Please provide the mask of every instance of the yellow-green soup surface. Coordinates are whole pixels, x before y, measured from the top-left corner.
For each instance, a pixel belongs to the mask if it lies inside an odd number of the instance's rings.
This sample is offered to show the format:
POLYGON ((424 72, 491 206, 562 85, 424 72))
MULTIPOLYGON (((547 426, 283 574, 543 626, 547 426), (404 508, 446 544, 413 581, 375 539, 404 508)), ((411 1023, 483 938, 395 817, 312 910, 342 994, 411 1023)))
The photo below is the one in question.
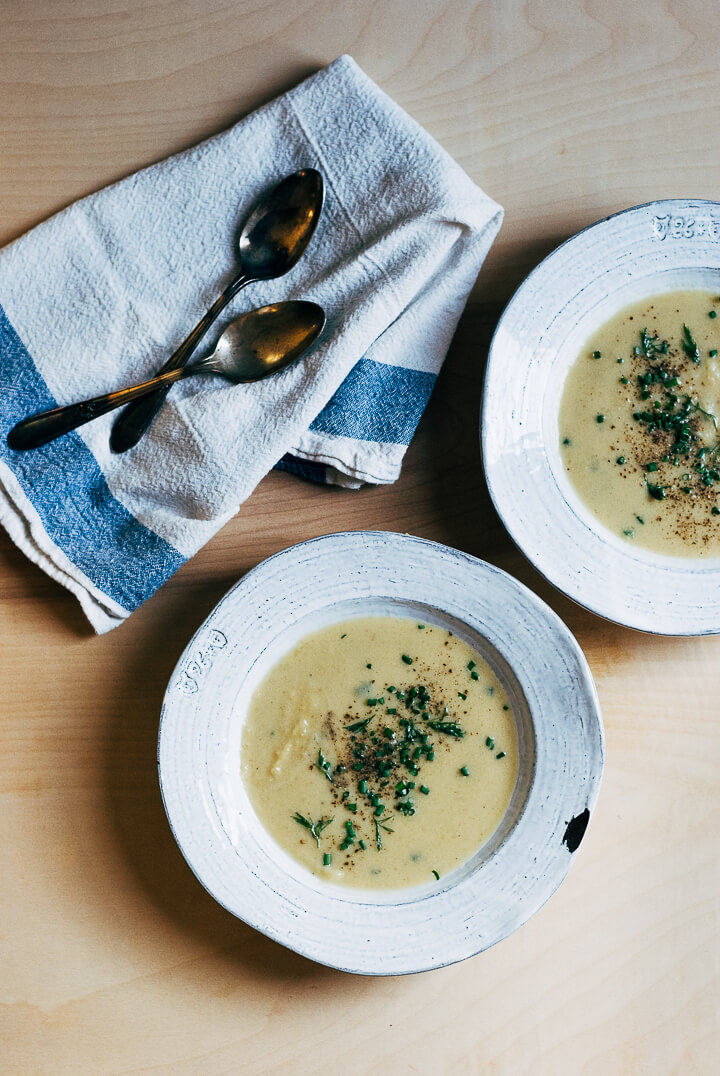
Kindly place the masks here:
POLYGON ((242 733, 241 772, 251 802, 264 828, 287 851, 314 874, 330 882, 372 889, 414 887, 442 877, 469 859, 494 833, 510 802, 518 770, 517 728, 505 691, 490 667, 468 644, 443 628, 404 617, 376 616, 348 619, 309 635, 271 669, 253 694, 242 733))
POLYGON ((704 290, 688 290, 661 294, 626 307, 594 333, 576 360, 566 380, 559 415, 560 450, 566 471, 580 498, 601 522, 627 541, 656 552, 686 557, 720 555, 720 357, 720 293, 704 290))

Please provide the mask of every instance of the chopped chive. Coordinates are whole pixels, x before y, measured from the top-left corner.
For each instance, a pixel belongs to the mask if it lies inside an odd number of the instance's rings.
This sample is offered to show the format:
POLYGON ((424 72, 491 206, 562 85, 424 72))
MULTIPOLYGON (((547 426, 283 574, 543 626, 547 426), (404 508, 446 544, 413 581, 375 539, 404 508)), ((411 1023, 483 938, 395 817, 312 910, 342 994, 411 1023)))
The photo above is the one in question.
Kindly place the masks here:
POLYGON ((467 694, 462 692, 458 692, 458 695, 461 699, 466 700, 467 698, 467 694))
POLYGON ((459 739, 464 737, 465 731, 457 722, 449 721, 439 721, 428 721, 428 726, 434 730, 454 737, 459 739))
POLYGON ((367 669, 372 669, 372 665, 373 664, 369 663, 365 665, 367 669))
POLYGON ((495 742, 493 738, 489 736, 486 739, 486 745, 488 749, 492 749, 494 748, 495 742))
POLYGON ((425 628, 425 624, 419 622, 417 626, 419 630, 421 630, 425 628))
POLYGON ((712 319, 716 318, 717 316, 717 311, 713 310, 712 310, 708 312, 708 316, 712 319))
POLYGON ((468 662, 467 666, 468 670, 472 670, 476 667, 476 663, 472 660, 468 662))
POLYGON ((332 860, 332 854, 325 852, 323 858, 323 862, 324 866, 330 865, 332 860))
POLYGON ((361 794, 365 794, 368 788, 367 781, 363 779, 359 783, 358 787, 361 794))
POLYGON ((506 753, 504 751, 500 751, 496 756, 497 759, 501 759, 505 757, 506 757, 506 753))
POLYGON ((623 376, 619 378, 619 382, 626 385, 629 384, 629 379, 623 376))
POLYGON ((619 456, 616 460, 617 465, 622 465, 626 463, 626 458, 623 456, 619 456))
POLYGON ((565 437, 562 442, 563 445, 569 446, 571 443, 570 439, 567 437, 565 437))
POLYGON ((429 793, 429 789, 426 785, 421 785, 419 789, 420 792, 424 795, 428 795, 429 793))
POLYGON ((509 709, 509 705, 506 704, 502 706, 504 711, 508 711, 509 709))
POLYGON ((604 422, 605 418, 604 414, 598 414, 596 417, 596 422, 600 424, 604 422))
POLYGON ((356 732, 364 730, 373 719, 374 715, 372 715, 367 718, 354 723, 348 726, 345 726, 345 730, 349 732, 356 732))
POLYGON ((439 872, 438 874, 437 870, 433 869, 431 872, 434 876, 436 880, 439 880, 439 872))
POLYGON ((720 515, 720 510, 717 506, 713 506, 711 509, 711 513, 714 515, 720 515))
POLYGON ((410 665, 414 664, 413 663, 413 659, 409 656, 405 654, 402 655, 402 660, 405 664, 410 665))
POLYGON ((698 347, 687 324, 683 324, 683 338, 681 341, 681 347, 688 358, 697 363, 700 363, 700 355, 698 347))
POLYGON ((476 671, 472 671, 470 675, 472 680, 476 681, 479 679, 479 675, 476 671))
POLYGON ((593 350, 592 357, 595 359, 600 359, 602 355, 601 351, 597 350, 593 350))
POLYGON ((709 350, 709 356, 714 358, 715 357, 716 357, 718 353, 717 349, 714 348, 709 350))
POLYGON ((470 772, 467 766, 464 766, 460 768, 460 774, 466 777, 470 775, 470 772))

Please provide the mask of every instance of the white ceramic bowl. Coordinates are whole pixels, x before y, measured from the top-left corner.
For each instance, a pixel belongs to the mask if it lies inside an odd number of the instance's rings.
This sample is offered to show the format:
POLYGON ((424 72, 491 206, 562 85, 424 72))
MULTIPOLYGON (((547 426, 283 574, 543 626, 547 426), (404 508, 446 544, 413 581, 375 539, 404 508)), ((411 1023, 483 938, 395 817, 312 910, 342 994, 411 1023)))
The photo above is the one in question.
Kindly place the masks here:
POLYGON ((531 273, 505 309, 491 344, 485 383, 481 425, 482 454, 488 486, 497 510, 514 541, 536 567, 555 586, 578 603, 611 620, 644 631, 675 636, 720 633, 720 558, 695 559, 659 555, 633 546, 611 532, 584 506, 568 481, 559 452, 558 413, 565 378, 577 354, 592 332, 624 305, 674 288, 720 288, 720 203, 668 199, 633 208, 600 221, 564 243, 531 273))
POLYGON ((159 767, 162 792, 171 827, 192 870, 214 898, 246 923, 311 959, 349 971, 368 974, 399 974, 439 967, 475 954, 510 934, 540 908, 564 878, 596 800, 603 764, 603 734, 594 683, 579 647, 560 619, 530 591, 498 569, 447 547, 405 535, 380 532, 353 532, 324 536, 287 549, 260 564, 225 596, 187 647, 169 683, 162 712, 159 741, 159 767), (355 615, 405 615, 448 628, 474 646, 493 668, 506 690, 518 724, 520 770, 511 803, 499 829, 468 863, 439 881, 420 888, 379 893, 334 886, 309 873, 277 845, 258 822, 239 776, 241 731, 251 693, 269 668, 307 633, 355 615))

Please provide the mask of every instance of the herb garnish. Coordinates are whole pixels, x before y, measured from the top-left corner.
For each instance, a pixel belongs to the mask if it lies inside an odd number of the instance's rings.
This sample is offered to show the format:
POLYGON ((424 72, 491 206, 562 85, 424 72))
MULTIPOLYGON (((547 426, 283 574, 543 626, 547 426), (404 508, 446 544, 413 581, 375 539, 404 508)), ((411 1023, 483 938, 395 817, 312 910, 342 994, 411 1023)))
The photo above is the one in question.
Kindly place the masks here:
POLYGON ((320 836, 322 832, 333 820, 333 818, 322 818, 315 823, 298 812, 291 817, 297 822, 305 828, 309 829, 316 842, 318 849, 320 836))
POLYGON ((321 749, 318 754, 317 766, 325 776, 329 782, 333 783, 333 777, 331 773, 331 769, 330 764, 325 757, 321 749))
POLYGON ((464 737, 465 731, 458 723, 453 721, 433 720, 427 720, 428 727, 436 731, 458 738, 464 737))
MULTIPOLYGON (((315 820, 298 811, 291 817, 301 826, 310 832, 322 854, 322 864, 328 867, 337 848, 346 866, 352 864, 352 858, 370 847, 373 830, 375 850, 382 851, 388 835, 395 833, 394 817, 422 816, 424 798, 431 794, 432 781, 424 782, 426 765, 432 762, 443 741, 463 739, 470 730, 459 720, 451 699, 446 696, 436 697, 431 686, 417 682, 423 664, 417 657, 400 653, 399 657, 405 666, 416 665, 405 672, 416 681, 387 685, 377 678, 371 685, 362 684, 342 722, 330 731, 332 743, 317 750, 313 768, 319 770, 328 782, 332 815, 315 820), (327 844, 321 848, 320 838, 340 812, 340 832, 334 831, 327 844), (368 690, 374 691, 371 697, 365 697, 368 690)), ((476 660, 465 660, 465 674, 471 682, 479 677, 476 660)), ((459 771, 463 776, 471 777, 472 758, 468 758, 459 771)), ((456 692, 464 702, 473 689, 469 683, 467 691, 456 692)), ((418 630, 427 627, 421 622, 415 622, 418 630)), ((484 691, 492 693, 491 687, 481 684, 484 691)), ((363 657, 363 666, 372 665, 363 657)))
POLYGON ((382 851, 383 847, 382 839, 380 831, 382 830, 387 833, 394 833, 393 829, 386 825, 386 822, 390 820, 391 816, 388 816, 386 820, 382 823, 378 817, 374 817, 376 847, 378 851, 382 851))
POLYGON ((357 732, 365 729, 373 719, 375 715, 371 715, 367 718, 363 719, 348 726, 345 726, 346 731, 351 732, 357 732))
POLYGON ((667 354, 669 347, 668 342, 664 341, 660 344, 656 343, 658 339, 657 334, 649 334, 646 328, 641 331, 641 343, 644 354, 649 359, 661 354, 667 354))
POLYGON ((687 325, 683 322, 683 334, 680 342, 682 349, 688 358, 696 363, 700 363, 700 354, 698 346, 694 339, 690 330, 687 325))

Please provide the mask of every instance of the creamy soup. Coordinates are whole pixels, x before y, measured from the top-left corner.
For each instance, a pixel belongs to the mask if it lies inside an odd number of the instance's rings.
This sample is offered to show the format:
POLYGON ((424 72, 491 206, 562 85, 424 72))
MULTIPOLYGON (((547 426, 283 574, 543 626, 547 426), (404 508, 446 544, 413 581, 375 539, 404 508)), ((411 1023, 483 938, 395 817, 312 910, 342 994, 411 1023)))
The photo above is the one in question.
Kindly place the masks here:
POLYGON ((243 731, 241 754, 242 778, 260 822, 279 844, 315 874, 331 882, 367 888, 396 888, 432 882, 466 861, 495 831, 509 804, 518 771, 517 731, 506 693, 487 663, 467 644, 443 628, 391 616, 350 619, 310 635, 272 669, 253 695, 243 731))
POLYGON ((569 478, 582 500, 603 523, 627 541, 657 552, 690 557, 720 554, 720 357, 720 296, 714 292, 695 290, 663 294, 627 307, 594 333, 570 370, 562 398, 559 420, 561 453, 569 478))

